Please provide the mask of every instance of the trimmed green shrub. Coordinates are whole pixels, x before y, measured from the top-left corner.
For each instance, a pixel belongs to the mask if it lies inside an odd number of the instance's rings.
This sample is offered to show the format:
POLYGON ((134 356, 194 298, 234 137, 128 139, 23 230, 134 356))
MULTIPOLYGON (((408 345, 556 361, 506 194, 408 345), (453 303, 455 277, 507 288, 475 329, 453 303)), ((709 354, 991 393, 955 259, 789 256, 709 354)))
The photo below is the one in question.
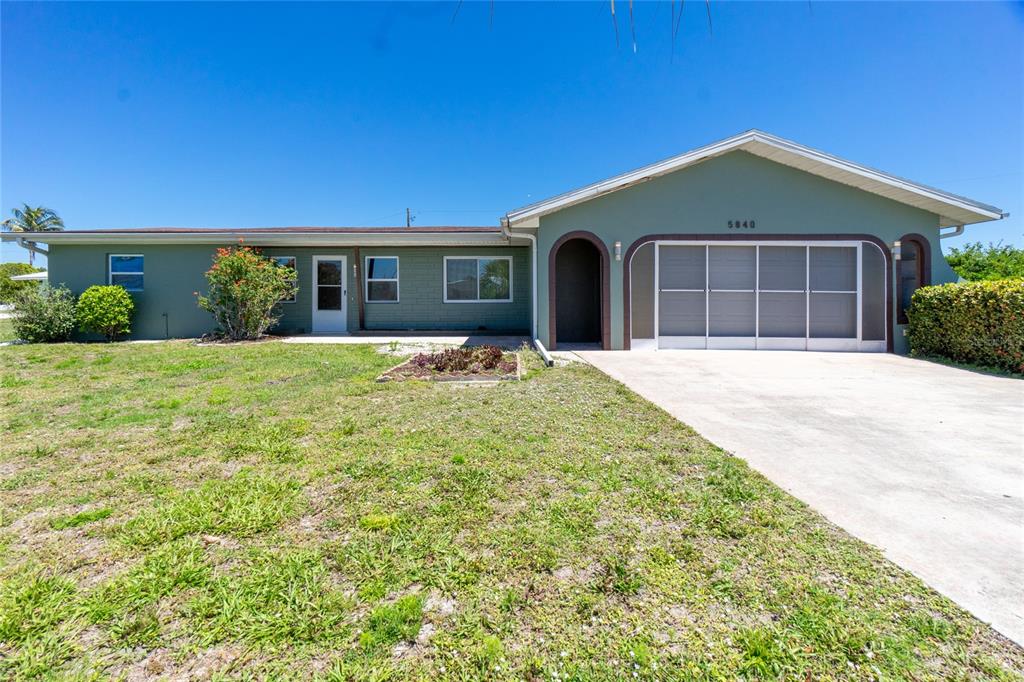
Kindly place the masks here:
POLYGON ((914 293, 908 313, 910 347, 913 354, 939 356, 955 361, 989 366, 1024 374, 1024 278, 1002 280, 941 285, 920 288, 914 293))
POLYGON ((993 280, 1024 277, 1024 249, 1000 243, 990 243, 984 247, 981 242, 967 244, 961 248, 953 247, 946 256, 946 260, 959 276, 970 281, 993 280))
POLYGON ((68 341, 75 328, 76 317, 74 295, 64 287, 55 288, 45 283, 40 286, 22 291, 17 295, 12 320, 15 333, 22 340, 35 343, 68 341))
POLYGON ((272 260, 263 256, 255 249, 247 247, 218 248, 212 267, 205 274, 209 287, 208 296, 196 294, 199 306, 213 315, 223 336, 232 340, 256 339, 262 337, 268 329, 277 323, 279 316, 274 314, 275 307, 281 300, 292 297, 297 291, 296 272, 293 268, 280 266, 272 260))
POLYGON ((24 263, 1 263, 0 268, 0 303, 9 304, 15 302, 17 294, 22 291, 37 287, 41 283, 37 281, 11 281, 11 276, 28 274, 41 271, 40 269, 24 263))
POLYGON ((134 311, 134 302, 131 296, 123 287, 115 285, 99 285, 90 287, 79 297, 77 309, 78 322, 81 330, 87 332, 94 332, 102 335, 109 341, 114 341, 120 336, 130 333, 131 318, 134 311))

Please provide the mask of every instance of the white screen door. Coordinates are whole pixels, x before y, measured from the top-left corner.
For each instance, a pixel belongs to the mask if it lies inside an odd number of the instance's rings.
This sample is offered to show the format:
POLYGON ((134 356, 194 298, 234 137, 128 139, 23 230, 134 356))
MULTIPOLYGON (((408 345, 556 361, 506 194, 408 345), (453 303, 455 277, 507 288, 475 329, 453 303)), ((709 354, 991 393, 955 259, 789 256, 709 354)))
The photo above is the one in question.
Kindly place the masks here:
POLYGON ((313 279, 314 289, 312 297, 312 329, 314 333, 338 333, 347 331, 347 312, 346 261, 345 256, 321 255, 313 257, 313 279))

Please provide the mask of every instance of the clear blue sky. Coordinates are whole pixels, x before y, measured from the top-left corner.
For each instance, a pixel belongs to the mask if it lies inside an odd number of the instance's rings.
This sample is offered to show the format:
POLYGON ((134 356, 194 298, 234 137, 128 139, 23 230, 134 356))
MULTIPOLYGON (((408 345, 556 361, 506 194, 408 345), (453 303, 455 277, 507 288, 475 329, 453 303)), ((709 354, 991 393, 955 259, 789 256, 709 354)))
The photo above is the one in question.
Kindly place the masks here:
MULTIPOLYGON (((496 3, 491 27, 486 3, 458 2, 394 4, 148 3, 2 3, 2 107, 0 205, 4 213, 24 201, 57 209, 70 229, 157 226, 402 225, 405 207, 412 207, 418 224, 492 224, 512 208, 756 127, 868 165, 996 205, 1014 214, 1007 220, 969 228, 967 238, 1024 244, 1024 139, 1024 5, 985 3, 713 3, 711 35, 703 2, 687 1, 672 58, 669 1, 636 4, 637 50, 632 50, 627 0, 618 1, 618 48, 607 3, 496 3)), ((5 244, 4 260, 22 260, 24 251, 5 244)))

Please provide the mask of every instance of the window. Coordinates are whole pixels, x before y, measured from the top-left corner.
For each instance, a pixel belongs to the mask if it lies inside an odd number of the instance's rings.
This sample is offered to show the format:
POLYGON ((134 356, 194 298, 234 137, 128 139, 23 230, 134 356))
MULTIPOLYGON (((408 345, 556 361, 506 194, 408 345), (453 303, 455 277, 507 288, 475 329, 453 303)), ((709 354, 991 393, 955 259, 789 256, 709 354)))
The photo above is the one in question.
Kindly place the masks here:
MULTIPOLYGON (((297 271, 296 264, 297 261, 295 256, 272 256, 271 258, 278 266, 290 268, 297 271)), ((293 292, 293 295, 289 297, 281 299, 281 303, 294 303, 296 300, 296 296, 293 292)), ((294 285, 297 280, 291 280, 294 285)))
POLYGON ((390 303, 397 303, 399 299, 399 257, 366 257, 365 262, 365 301, 369 303, 385 302, 390 303))
POLYGON ((139 254, 129 255, 111 254, 109 258, 108 283, 112 285, 119 285, 131 292, 143 292, 144 280, 144 256, 139 254))
POLYGON ((512 294, 511 257, 444 257, 444 275, 445 281, 444 302, 512 302, 512 294))

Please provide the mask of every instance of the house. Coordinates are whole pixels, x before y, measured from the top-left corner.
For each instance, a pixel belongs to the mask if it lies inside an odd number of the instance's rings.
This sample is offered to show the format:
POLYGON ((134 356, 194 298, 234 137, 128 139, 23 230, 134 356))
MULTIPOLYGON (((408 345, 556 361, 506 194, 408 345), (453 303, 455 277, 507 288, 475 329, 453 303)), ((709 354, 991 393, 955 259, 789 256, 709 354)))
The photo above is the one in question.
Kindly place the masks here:
POLYGON ((211 331, 212 319, 194 303, 215 248, 242 241, 297 269, 299 290, 296 298, 281 303, 280 331, 290 333, 343 333, 361 330, 462 330, 530 334, 552 349, 569 344, 598 344, 605 349, 714 348, 905 351, 905 309, 916 287, 957 280, 940 252, 940 238, 961 233, 966 225, 1006 217, 1000 209, 868 168, 756 130, 512 211, 495 227, 180 229, 84 230, 31 235, 6 234, 2 237, 47 254, 51 281, 79 292, 96 283, 123 284, 138 303, 132 334, 140 338, 189 337, 211 331))

